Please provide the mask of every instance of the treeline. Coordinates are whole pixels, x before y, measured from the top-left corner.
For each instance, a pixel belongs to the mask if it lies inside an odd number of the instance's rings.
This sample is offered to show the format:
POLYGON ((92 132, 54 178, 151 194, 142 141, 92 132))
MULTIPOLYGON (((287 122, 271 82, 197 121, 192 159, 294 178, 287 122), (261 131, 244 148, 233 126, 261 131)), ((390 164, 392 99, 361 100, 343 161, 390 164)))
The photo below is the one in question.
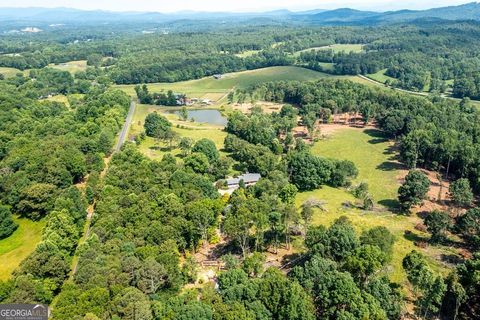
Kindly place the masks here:
MULTIPOLYGON (((178 106, 177 99, 172 90, 168 90, 167 94, 163 93, 149 93, 147 85, 143 84, 142 86, 139 85, 135 86, 135 91, 138 99, 140 103, 145 104, 153 104, 167 106, 178 106)), ((179 99, 184 99, 185 97, 183 96, 178 98, 179 99)))
POLYGON ((68 72, 59 70, 52 68, 45 68, 41 69, 33 69, 25 76, 22 74, 18 74, 14 77, 6 79, 5 82, 16 87, 18 91, 32 99, 39 99, 61 94, 65 95, 73 93, 85 94, 93 87, 91 80, 98 80, 96 85, 101 88, 105 87, 106 82, 97 76, 90 79, 82 76, 75 78, 68 72))
POLYGON ((364 119, 375 119, 381 129, 400 142, 401 156, 405 164, 411 168, 422 167, 442 172, 450 178, 467 178, 476 193, 480 192, 479 176, 480 148, 480 130, 479 123, 480 115, 477 109, 466 100, 459 104, 453 101, 444 99, 430 99, 402 94, 376 88, 371 88, 348 81, 332 80, 325 79, 310 83, 290 82, 269 83, 258 86, 251 92, 261 100, 291 103, 299 106, 299 113, 310 114, 323 122, 325 108, 330 110, 334 114, 340 113, 361 114, 364 119))
POLYGON ((331 50, 323 50, 307 51, 300 54, 298 62, 304 66, 316 70, 338 74, 371 74, 386 69, 386 75, 394 78, 388 84, 410 90, 418 91, 445 92, 448 88, 447 81, 455 81, 453 93, 457 98, 465 96, 473 98, 477 96, 478 91, 473 84, 477 82, 475 72, 479 70, 480 60, 476 53, 479 48, 480 28, 476 22, 438 22, 421 21, 405 26, 388 26, 375 28, 376 37, 368 37, 372 29, 366 28, 350 32, 366 33, 366 41, 360 42, 354 36, 351 42, 346 42, 340 38, 335 39, 335 43, 364 43, 364 52, 335 52, 331 50), (321 62, 334 63, 333 69, 321 67, 321 62))

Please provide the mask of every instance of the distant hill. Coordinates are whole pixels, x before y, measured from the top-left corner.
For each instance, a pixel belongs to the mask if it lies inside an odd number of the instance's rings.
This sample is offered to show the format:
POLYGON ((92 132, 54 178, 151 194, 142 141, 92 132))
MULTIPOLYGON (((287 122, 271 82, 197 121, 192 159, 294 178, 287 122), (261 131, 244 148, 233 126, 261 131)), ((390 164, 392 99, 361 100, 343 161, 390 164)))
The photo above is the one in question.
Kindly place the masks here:
POLYGON ((218 12, 204 12, 186 11, 173 13, 145 12, 119 12, 95 10, 89 11, 66 8, 0 8, 0 21, 20 21, 46 23, 87 23, 124 21, 133 22, 154 22, 163 23, 171 21, 188 20, 209 20, 213 21, 226 19, 245 20, 250 19, 267 18, 271 21, 309 24, 342 25, 367 25, 406 22, 420 19, 433 18, 447 20, 480 20, 480 3, 473 2, 468 4, 421 10, 404 10, 384 12, 362 11, 349 8, 343 8, 332 10, 317 9, 299 12, 292 12, 288 10, 278 10, 266 12, 246 13, 218 12))
POLYGON ((422 10, 404 10, 384 12, 378 12, 362 11, 350 9, 340 9, 323 12, 312 15, 304 15, 300 17, 301 21, 318 24, 369 24, 406 22, 421 19, 430 18, 434 18, 446 20, 480 20, 480 3, 473 2, 464 5, 452 6, 422 10))

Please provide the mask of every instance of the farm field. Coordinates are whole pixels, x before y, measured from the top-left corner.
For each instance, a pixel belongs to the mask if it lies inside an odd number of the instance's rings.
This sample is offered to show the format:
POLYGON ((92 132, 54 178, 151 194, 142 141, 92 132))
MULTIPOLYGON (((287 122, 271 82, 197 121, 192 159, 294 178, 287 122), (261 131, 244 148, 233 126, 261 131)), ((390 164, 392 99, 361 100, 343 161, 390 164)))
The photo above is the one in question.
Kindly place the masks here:
MULTIPOLYGON (((331 76, 323 73, 303 68, 291 66, 282 66, 280 67, 272 67, 247 71, 225 74, 222 78, 217 80, 212 77, 206 77, 201 79, 172 83, 156 83, 148 84, 149 92, 157 92, 169 90, 186 94, 190 97, 209 99, 213 101, 220 102, 225 98, 229 91, 235 88, 246 88, 252 85, 264 82, 275 81, 290 80, 305 81, 318 79, 331 76)), ((135 96, 134 85, 119 85, 115 87, 122 89, 131 96, 135 96)))
POLYGON ((26 258, 31 252, 33 252, 36 246, 41 241, 42 230, 45 224, 45 221, 35 222, 28 219, 14 217, 14 219, 19 225, 17 229, 10 237, 0 240, 0 280, 5 280, 9 278, 14 270, 19 266, 20 262, 26 258))
POLYGON ((376 202, 375 211, 369 212, 358 209, 345 208, 343 204, 347 201, 355 202, 355 198, 346 190, 324 186, 320 189, 309 192, 300 193, 296 199, 298 207, 304 201, 310 198, 320 199, 326 202, 327 211, 317 210, 313 220, 314 224, 330 225, 336 219, 343 215, 347 216, 351 220, 358 232, 366 230, 376 226, 386 226, 396 237, 392 265, 392 269, 388 271, 392 280, 405 285, 407 284, 406 276, 401 265, 403 257, 412 250, 420 251, 429 257, 433 268, 441 272, 447 272, 446 266, 437 261, 442 254, 449 254, 448 248, 430 246, 424 249, 414 246, 414 239, 420 237, 428 237, 428 235, 415 229, 416 224, 422 220, 416 215, 409 216, 401 215, 387 210, 385 206, 395 208, 397 191, 400 184, 397 178, 403 169, 396 161, 391 142, 384 138, 378 130, 372 129, 359 129, 346 127, 333 132, 329 138, 315 143, 312 150, 314 154, 330 158, 341 159, 346 159, 354 162, 360 172, 356 183, 363 181, 368 182, 370 191, 376 202), (406 230, 412 232, 412 237, 408 239, 403 236, 406 230))

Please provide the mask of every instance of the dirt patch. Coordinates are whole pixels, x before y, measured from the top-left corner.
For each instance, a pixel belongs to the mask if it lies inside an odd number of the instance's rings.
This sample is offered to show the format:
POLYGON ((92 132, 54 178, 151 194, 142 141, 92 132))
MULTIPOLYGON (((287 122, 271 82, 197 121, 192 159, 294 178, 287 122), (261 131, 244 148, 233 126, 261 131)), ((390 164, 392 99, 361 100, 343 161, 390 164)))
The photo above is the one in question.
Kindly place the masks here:
POLYGON ((279 112, 283 106, 283 104, 281 104, 270 102, 258 102, 253 104, 251 103, 246 103, 240 104, 236 103, 232 105, 233 110, 237 110, 243 113, 250 113, 252 108, 256 106, 257 106, 261 107, 264 112, 268 114, 270 114, 274 112, 279 112))
MULTIPOLYGON (((417 213, 426 212, 430 212, 434 210, 439 210, 448 212, 452 212, 452 207, 448 205, 451 203, 451 197, 449 191, 450 181, 443 178, 440 180, 437 172, 424 169, 419 169, 427 176, 430 182, 430 188, 427 194, 426 198, 421 206, 414 207, 411 212, 417 213)), ((405 180, 405 176, 408 174, 408 170, 401 170, 397 177, 398 181, 402 184, 405 180)))

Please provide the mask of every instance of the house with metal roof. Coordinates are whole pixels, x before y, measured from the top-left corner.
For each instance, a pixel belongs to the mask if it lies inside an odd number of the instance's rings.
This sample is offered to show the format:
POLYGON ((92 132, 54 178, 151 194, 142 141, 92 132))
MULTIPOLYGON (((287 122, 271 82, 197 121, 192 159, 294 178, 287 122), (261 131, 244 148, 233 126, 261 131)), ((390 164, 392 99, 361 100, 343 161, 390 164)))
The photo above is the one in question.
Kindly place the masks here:
POLYGON ((260 174, 256 173, 246 173, 244 174, 233 178, 229 178, 225 180, 226 184, 226 189, 221 189, 220 188, 219 193, 223 195, 224 193, 231 194, 236 190, 240 187, 241 180, 242 181, 246 187, 254 185, 260 180, 261 176, 260 174))

